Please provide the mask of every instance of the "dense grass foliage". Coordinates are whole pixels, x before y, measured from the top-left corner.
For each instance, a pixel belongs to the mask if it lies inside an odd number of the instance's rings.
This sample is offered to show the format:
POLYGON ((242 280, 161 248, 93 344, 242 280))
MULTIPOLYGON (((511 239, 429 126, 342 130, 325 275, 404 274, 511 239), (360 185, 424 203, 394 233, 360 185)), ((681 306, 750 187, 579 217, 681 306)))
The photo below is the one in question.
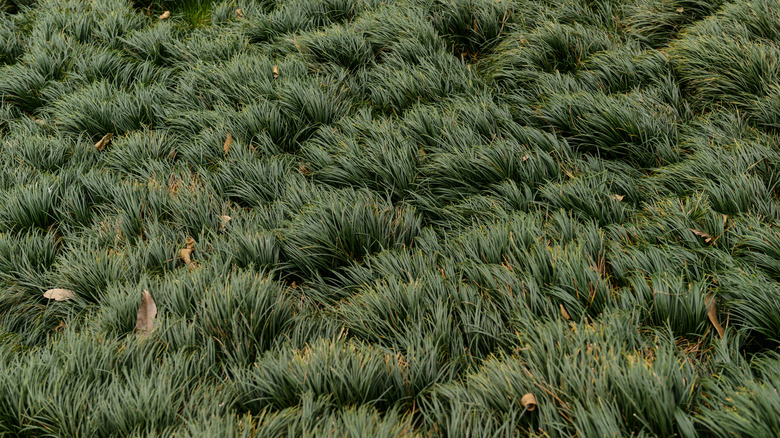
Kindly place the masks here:
POLYGON ((780 0, 13 0, 0 3, 0 436, 17 437, 490 436, 613 437, 780 436, 780 0), (146 289, 159 309, 150 336, 135 336, 136 314, 146 289), (50 302, 43 293, 56 287, 74 291, 74 299, 50 302), (108 133, 110 144, 94 147, 108 133))

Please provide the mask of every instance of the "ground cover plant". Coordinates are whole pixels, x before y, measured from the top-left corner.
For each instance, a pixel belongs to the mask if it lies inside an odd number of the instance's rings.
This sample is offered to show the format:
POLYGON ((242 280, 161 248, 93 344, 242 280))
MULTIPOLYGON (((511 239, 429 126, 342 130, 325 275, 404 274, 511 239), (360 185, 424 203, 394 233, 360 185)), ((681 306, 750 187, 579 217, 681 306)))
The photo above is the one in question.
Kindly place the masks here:
POLYGON ((780 0, 0 0, 0 437, 192 436, 465 437, 780 436, 780 0))

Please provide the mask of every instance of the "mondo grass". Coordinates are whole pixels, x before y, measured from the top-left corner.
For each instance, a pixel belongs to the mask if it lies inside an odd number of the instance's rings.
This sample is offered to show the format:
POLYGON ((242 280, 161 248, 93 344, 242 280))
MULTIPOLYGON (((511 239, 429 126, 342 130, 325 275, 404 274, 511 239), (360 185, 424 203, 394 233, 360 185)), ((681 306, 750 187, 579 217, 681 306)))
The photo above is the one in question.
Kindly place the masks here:
POLYGON ((780 3, 776 0, 386 0, 36 0, 0 1, 0 437, 208 436, 403 437, 780 436, 780 356, 780 3))

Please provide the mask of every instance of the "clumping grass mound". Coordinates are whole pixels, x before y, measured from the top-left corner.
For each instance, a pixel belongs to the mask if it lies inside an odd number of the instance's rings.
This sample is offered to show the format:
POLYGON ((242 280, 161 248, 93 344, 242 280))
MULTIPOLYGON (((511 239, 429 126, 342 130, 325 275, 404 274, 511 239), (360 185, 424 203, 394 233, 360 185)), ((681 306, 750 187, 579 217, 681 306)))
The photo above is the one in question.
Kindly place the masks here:
POLYGON ((0 437, 214 436, 539 437, 780 437, 780 0, 10 0, 0 2, 0 437))

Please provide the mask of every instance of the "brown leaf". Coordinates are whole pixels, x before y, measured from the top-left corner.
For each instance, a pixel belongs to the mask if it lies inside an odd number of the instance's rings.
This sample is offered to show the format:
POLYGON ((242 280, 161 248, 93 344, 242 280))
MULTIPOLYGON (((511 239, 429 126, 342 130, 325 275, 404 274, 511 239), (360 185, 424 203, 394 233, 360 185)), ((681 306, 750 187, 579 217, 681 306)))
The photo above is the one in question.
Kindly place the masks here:
POLYGON ((570 320, 571 318, 567 311, 563 305, 564 304, 560 304, 560 310, 562 315, 565 320, 570 320))
POLYGON ((44 126, 46 125, 46 121, 31 115, 28 116, 37 124, 44 126))
POLYGON ((721 325, 718 320, 716 308, 716 302, 715 298, 708 295, 707 299, 709 302, 707 314, 710 321, 718 333, 721 340, 724 336, 724 329, 721 325))
POLYGON ((714 244, 713 237, 707 233, 703 231, 695 229, 688 229, 696 235, 701 237, 705 239, 705 243, 710 243, 711 241, 713 245, 714 244))
POLYGON ((537 403, 535 397, 532 393, 526 393, 526 394, 522 396, 521 401, 522 406, 528 411, 530 412, 535 410, 537 406, 537 403))
POLYGON ((105 149, 105 148, 108 144, 113 136, 113 133, 107 133, 96 143, 95 144, 95 148, 99 151, 101 151, 105 149))
POLYGON ((225 155, 227 155, 233 142, 233 140, 232 136, 229 132, 225 141, 223 145, 223 150, 225 155))
POLYGON ((273 78, 276 79, 279 75, 278 66, 274 65, 272 70, 273 72, 273 78))
POLYGON ((229 216, 227 215, 223 215, 219 217, 222 222, 223 226, 227 224, 228 222, 232 220, 233 219, 229 216))
POLYGON ((618 202, 622 202, 622 200, 626 197, 623 195, 614 194, 613 196, 618 202))
POLYGON ((236 14, 239 19, 243 18, 243 13, 242 9, 236 9, 236 14))
POLYGON ((521 161, 524 162, 531 158, 530 157, 528 154, 525 154, 525 155, 521 157, 521 161))
POLYGON ((195 243, 194 239, 187 237, 186 242, 186 246, 179 251, 179 255, 180 259, 184 262, 186 266, 195 267, 195 265, 191 258, 192 252, 194 251, 195 243))
POLYGON ((159 17, 159 19, 163 20, 168 18, 171 16, 171 12, 169 11, 164 11, 159 17))
POLYGON ((74 292, 69 290, 58 288, 48 290, 44 293, 44 297, 51 300, 52 299, 56 301, 66 301, 72 299, 76 296, 74 292))
POLYGON ((313 172, 312 171, 307 165, 309 163, 301 163, 298 168, 299 172, 303 175, 309 175, 313 172))
POLYGON ((182 261, 188 266, 192 264, 191 255, 193 251, 193 250, 188 248, 184 248, 179 251, 179 256, 182 261))
POLYGON ((155 317, 157 313, 157 306, 148 290, 144 290, 142 300, 138 310, 136 324, 136 337, 138 338, 148 336, 153 327, 155 317))
POLYGON ((680 13, 684 12, 684 7, 678 7, 676 10, 676 12, 680 13))

